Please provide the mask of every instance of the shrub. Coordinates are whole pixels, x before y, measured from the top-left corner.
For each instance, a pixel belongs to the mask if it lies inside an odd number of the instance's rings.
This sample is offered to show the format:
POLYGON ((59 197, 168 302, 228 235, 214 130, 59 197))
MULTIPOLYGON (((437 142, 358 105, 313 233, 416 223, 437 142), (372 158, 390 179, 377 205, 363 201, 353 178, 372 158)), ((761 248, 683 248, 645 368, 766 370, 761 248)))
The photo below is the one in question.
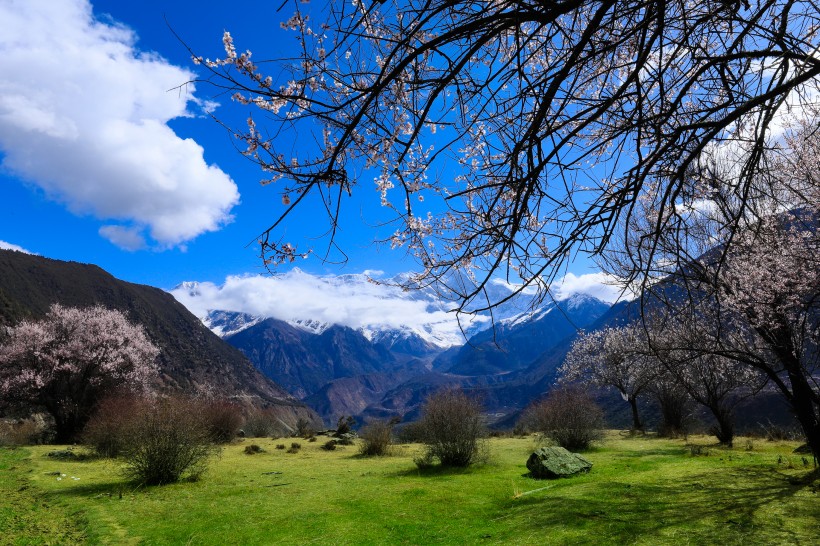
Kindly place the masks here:
POLYGON ((334 436, 341 437, 346 434, 353 432, 353 427, 356 423, 355 419, 351 416, 346 417, 343 415, 339 417, 337 423, 337 427, 334 436))
POLYGON ((271 436, 275 433, 277 426, 277 420, 274 414, 270 409, 255 408, 248 413, 245 419, 243 430, 247 437, 254 437, 258 438, 271 436))
POLYGON ((95 451, 99 456, 114 458, 119 456, 123 451, 129 432, 134 420, 146 409, 146 401, 134 395, 124 394, 107 397, 99 403, 82 433, 82 442, 95 451))
POLYGON ((310 438, 311 436, 315 436, 316 432, 312 422, 310 420, 303 418, 299 418, 296 425, 296 435, 303 438, 310 438))
POLYGON ((417 421, 418 422, 413 422, 404 424, 400 427, 397 427, 397 439, 402 443, 408 443, 423 442, 423 431, 421 427, 421 423, 417 421))
POLYGON ((0 445, 31 445, 48 443, 53 437, 53 428, 47 421, 44 414, 35 414, 31 416, 23 419, 8 419, 0 420, 0 445))
POLYGON ((239 406, 230 402, 224 400, 204 401, 199 402, 197 410, 201 412, 204 421, 213 441, 217 443, 229 443, 236 437, 243 425, 244 420, 239 406))
POLYGON ((252 455, 256 454, 263 453, 265 450, 258 445, 256 444, 252 444, 244 447, 244 453, 248 455, 252 455))
POLYGON ((322 444, 321 449, 329 451, 335 450, 337 447, 337 443, 339 443, 335 440, 330 440, 323 445, 322 444))
POLYGON ((459 389, 446 389, 431 395, 422 406, 422 416, 419 422, 422 440, 425 444, 425 454, 419 461, 438 460, 442 466, 466 467, 478 460, 486 446, 483 440, 485 429, 479 403, 475 400, 470 398, 459 389))
POLYGON ((793 427, 788 427, 773 423, 770 419, 765 423, 758 423, 762 430, 763 437, 768 441, 792 441, 802 439, 802 433, 793 427))
POLYGON ((284 450, 286 448, 285 444, 277 444, 276 447, 277 450, 284 450))
POLYGON ((144 485, 159 485, 177 482, 184 477, 194 480, 199 478, 207 467, 208 460, 216 451, 206 423, 189 400, 180 398, 169 398, 157 400, 142 407, 142 411, 132 420, 124 432, 123 455, 126 461, 125 475, 144 485))
POLYGON ((375 421, 362 428, 359 432, 359 436, 362 441, 359 448, 359 452, 363 455, 368 456, 380 456, 389 454, 392 445, 393 421, 375 421))
POLYGON ((572 451, 587 449, 592 442, 602 438, 605 424, 602 410, 587 392, 576 388, 553 390, 547 398, 530 406, 521 418, 529 430, 539 433, 543 438, 549 438, 560 446, 572 451))

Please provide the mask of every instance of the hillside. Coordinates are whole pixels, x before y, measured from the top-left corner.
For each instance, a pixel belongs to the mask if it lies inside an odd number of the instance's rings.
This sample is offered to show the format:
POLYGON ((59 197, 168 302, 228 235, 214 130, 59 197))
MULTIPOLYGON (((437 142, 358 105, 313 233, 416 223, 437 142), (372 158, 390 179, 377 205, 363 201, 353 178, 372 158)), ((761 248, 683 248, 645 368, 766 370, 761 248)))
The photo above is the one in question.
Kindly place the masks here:
POLYGON ((163 389, 193 393, 206 389, 218 395, 243 398, 249 403, 280 408, 283 421, 294 423, 299 417, 314 418, 315 414, 280 387, 255 369, 243 355, 205 327, 198 319, 166 292, 157 288, 121 281, 95 265, 60 261, 12 251, 0 250, 0 325, 11 325, 22 319, 42 316, 53 303, 78 307, 98 304, 125 312, 130 320, 142 324, 148 335, 161 349, 159 360, 161 374, 159 386, 163 389))

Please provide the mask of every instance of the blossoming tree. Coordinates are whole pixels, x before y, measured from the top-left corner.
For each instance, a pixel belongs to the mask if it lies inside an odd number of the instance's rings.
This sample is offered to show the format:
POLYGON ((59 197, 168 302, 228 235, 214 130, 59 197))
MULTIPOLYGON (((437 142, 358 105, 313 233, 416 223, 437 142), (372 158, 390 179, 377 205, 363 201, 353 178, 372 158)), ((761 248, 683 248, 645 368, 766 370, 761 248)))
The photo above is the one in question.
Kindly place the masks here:
POLYGON ((131 324, 123 313, 98 306, 86 308, 70 308, 54 304, 43 319, 38 321, 26 320, 9 329, 0 348, 0 397, 8 402, 42 406, 54 417, 56 425, 56 442, 63 443, 73 441, 86 423, 96 403, 108 393, 117 388, 139 391, 149 390, 158 370, 155 360, 160 351, 147 337, 141 326, 131 324))
MULTIPOLYGON (((704 339, 708 344, 715 334, 703 336, 703 325, 667 324, 651 333, 653 348, 658 357, 659 364, 692 399, 706 408, 713 414, 716 424, 711 430, 720 443, 732 447, 735 435, 735 409, 745 399, 758 393, 766 384, 768 378, 759 370, 735 359, 724 357, 704 346, 704 339)), ((699 321, 703 318, 699 316, 692 319, 699 321)))
POLYGON ((561 381, 568 382, 579 381, 590 385, 615 388, 630 405, 634 430, 643 430, 636 399, 650 387, 655 372, 653 363, 644 349, 645 345, 642 341, 642 332, 638 326, 626 326, 617 328, 606 328, 581 335, 573 344, 559 372, 561 381))

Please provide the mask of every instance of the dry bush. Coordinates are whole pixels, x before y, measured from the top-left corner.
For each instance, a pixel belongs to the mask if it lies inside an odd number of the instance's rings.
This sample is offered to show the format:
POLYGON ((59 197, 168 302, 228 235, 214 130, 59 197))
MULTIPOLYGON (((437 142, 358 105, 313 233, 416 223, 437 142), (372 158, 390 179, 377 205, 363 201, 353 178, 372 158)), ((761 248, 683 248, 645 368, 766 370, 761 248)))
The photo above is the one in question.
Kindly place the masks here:
POLYGON ((239 430, 242 428, 244 420, 241 409, 238 405, 225 400, 204 400, 199 402, 197 410, 201 412, 202 417, 205 422, 212 440, 217 443, 228 443, 237 437, 239 430))
POLYGON ((759 423, 761 430, 761 435, 768 441, 795 441, 804 440, 805 437, 800 430, 797 429, 793 426, 786 426, 774 423, 770 420, 767 420, 767 423, 759 423))
POLYGON ((244 453, 248 455, 252 455, 256 454, 263 453, 266 451, 258 445, 256 444, 251 444, 244 447, 244 453))
POLYGON ((0 420, 0 446, 5 445, 19 446, 24 445, 31 445, 47 443, 53 435, 53 430, 42 414, 36 414, 23 419, 8 419, 0 420))
POLYGON ((210 457, 216 453, 217 449, 213 443, 207 424, 201 415, 195 411, 196 405, 183 398, 168 398, 157 400, 145 405, 140 413, 129 424, 125 431, 123 443, 123 456, 126 462, 125 475, 133 480, 146 485, 159 485, 177 482, 184 477, 194 480, 198 479, 205 470, 210 457))
POLYGON ((412 443, 423 442, 423 431, 421 427, 421 423, 417 421, 417 422, 406 423, 397 428, 396 433, 398 441, 402 443, 412 443))
POLYGON ((335 437, 341 437, 345 434, 353 433, 353 428, 356 424, 356 420, 351 416, 347 416, 341 415, 337 421, 337 426, 336 430, 334 434, 335 437))
POLYGON ((311 437, 316 435, 316 431, 313 424, 310 420, 303 418, 299 418, 296 425, 296 430, 295 432, 296 436, 308 439, 311 437))
POLYGON ((576 388, 553 390, 547 398, 532 405, 525 412, 521 419, 528 429, 539 434, 544 438, 548 438, 566 449, 575 451, 589 448, 591 442, 602 439, 605 424, 603 412, 588 393, 576 388))
POLYGON ((477 462, 481 457, 486 447, 484 440, 485 428, 480 405, 476 400, 472 399, 460 390, 454 389, 445 389, 430 396, 422 407, 422 414, 419 424, 422 440, 426 446, 425 453, 418 461, 426 466, 432 459, 437 459, 442 466, 465 467, 477 462))
POLYGON ((393 443, 393 431, 394 421, 388 421, 380 420, 368 424, 359 431, 359 436, 362 441, 359 447, 360 454, 367 456, 380 456, 389 454, 393 443))
POLYGON ((133 394, 119 394, 105 398, 98 405, 84 429, 81 437, 83 443, 93 449, 99 456, 114 458, 119 456, 123 451, 130 428, 137 417, 141 415, 149 402, 133 394))
POLYGON ((245 419, 243 430, 246 437, 255 437, 259 438, 273 436, 277 430, 278 421, 274 413, 271 409, 255 408, 248 413, 245 419))

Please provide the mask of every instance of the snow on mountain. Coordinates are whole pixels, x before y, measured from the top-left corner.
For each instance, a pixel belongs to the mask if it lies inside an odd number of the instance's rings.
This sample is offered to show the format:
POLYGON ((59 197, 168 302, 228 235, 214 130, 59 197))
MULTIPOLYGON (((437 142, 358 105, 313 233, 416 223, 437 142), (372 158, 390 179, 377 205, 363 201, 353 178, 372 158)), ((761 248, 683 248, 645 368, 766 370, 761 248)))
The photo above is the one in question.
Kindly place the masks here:
POLYGON ((204 317, 200 319, 211 331, 223 338, 232 335, 248 328, 262 321, 263 317, 256 317, 243 313, 218 310, 212 310, 204 317))
POLYGON ((289 324, 295 327, 308 332, 319 335, 329 328, 333 324, 307 318, 293 318, 295 319, 286 320, 289 324))
MULTIPOLYGON (((320 334, 333 325, 347 326, 362 333, 368 340, 417 337, 423 342, 441 348, 463 345, 466 339, 494 323, 509 327, 542 317, 556 308, 553 302, 535 308, 533 290, 527 289, 494 309, 492 314, 454 313, 455 304, 443 298, 432 289, 406 290, 401 285, 407 282, 409 273, 386 279, 373 279, 369 274, 359 273, 339 275, 313 275, 296 268, 276 276, 249 275, 228 277, 222 286, 207 282, 183 282, 170 292, 216 333, 223 336, 238 332, 266 318, 276 318, 304 331, 320 334)), ((486 288, 488 301, 498 302, 508 297, 517 287, 500 280, 489 283, 486 288)), ((581 305, 585 296, 578 294, 567 297, 567 306, 581 305)))
POLYGON ((592 306, 609 305, 595 297, 585 294, 574 294, 564 299, 553 301, 534 310, 530 310, 501 319, 496 322, 504 327, 511 328, 527 322, 532 322, 540 320, 552 312, 567 313, 575 314, 581 312, 586 308, 592 306))

